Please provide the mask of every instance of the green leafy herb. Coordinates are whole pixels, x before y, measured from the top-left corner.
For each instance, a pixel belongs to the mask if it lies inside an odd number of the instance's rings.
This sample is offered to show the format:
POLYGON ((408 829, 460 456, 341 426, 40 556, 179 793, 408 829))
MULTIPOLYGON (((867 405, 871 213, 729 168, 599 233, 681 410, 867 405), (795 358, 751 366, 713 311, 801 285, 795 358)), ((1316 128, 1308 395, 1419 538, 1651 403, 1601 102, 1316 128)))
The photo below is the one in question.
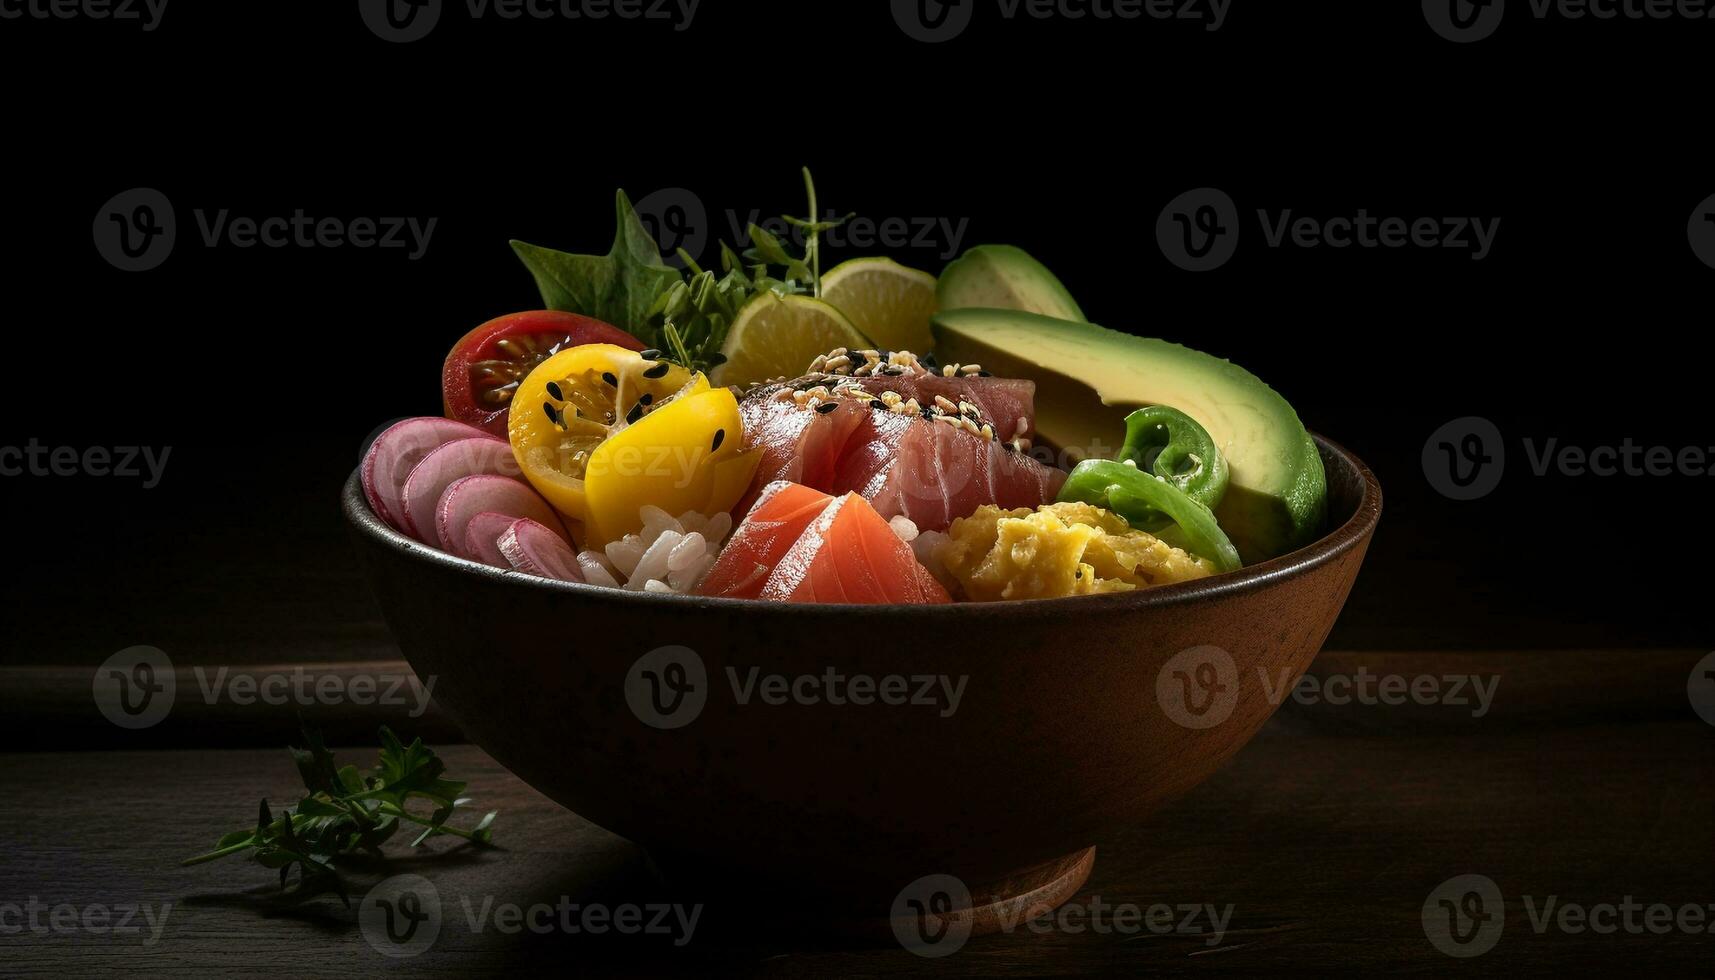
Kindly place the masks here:
POLYGON ((653 242, 622 191, 618 196, 618 229, 613 250, 605 257, 571 255, 516 242, 512 245, 536 279, 547 308, 597 317, 628 331, 689 370, 709 370, 725 361, 721 348, 742 306, 760 292, 820 295, 821 234, 849 220, 852 215, 830 220, 817 219, 817 193, 808 167, 802 170, 811 218, 782 217, 783 222, 805 233, 805 255, 798 256, 776 236, 754 223, 747 230, 749 245, 741 254, 722 242, 720 271, 701 269, 690 254, 679 250, 683 273, 661 264, 658 244, 653 242), (646 293, 640 308, 635 301, 646 293))
POLYGON ((534 277, 547 308, 594 317, 647 340, 649 336, 648 310, 662 292, 682 279, 681 273, 662 262, 658 246, 644 227, 623 189, 616 193, 616 231, 612 247, 606 256, 576 255, 512 240, 511 245, 534 277))
POLYGON ((332 891, 349 905, 346 890, 333 864, 339 856, 360 852, 381 856, 381 846, 406 823, 424 828, 411 845, 415 847, 431 836, 452 835, 477 845, 490 845, 496 811, 489 812, 470 830, 446 824, 456 809, 471 802, 462 796, 467 784, 444 778, 445 764, 419 739, 405 746, 388 727, 380 728, 381 748, 377 768, 365 774, 352 766, 338 766, 319 733, 307 727, 302 731, 306 748, 290 750, 308 792, 295 807, 274 817, 266 799, 261 801, 255 829, 232 832, 220 838, 212 851, 184 860, 181 865, 194 865, 249 851, 262 866, 279 870, 281 887, 286 889, 292 868, 299 869, 298 882, 292 893, 299 898, 332 891), (406 809, 411 798, 422 798, 435 807, 428 817, 406 809))

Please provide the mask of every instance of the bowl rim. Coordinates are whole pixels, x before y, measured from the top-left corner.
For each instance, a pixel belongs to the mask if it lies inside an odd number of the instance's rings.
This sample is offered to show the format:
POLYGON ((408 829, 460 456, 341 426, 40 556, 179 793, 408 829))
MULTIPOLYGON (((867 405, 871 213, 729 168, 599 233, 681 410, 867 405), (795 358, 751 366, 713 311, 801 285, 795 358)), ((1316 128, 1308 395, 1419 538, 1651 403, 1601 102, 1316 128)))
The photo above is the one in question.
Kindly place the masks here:
MULTIPOLYGON (((1311 432, 1318 447, 1340 458, 1362 478, 1363 493, 1351 517, 1316 541, 1286 555, 1207 578, 1128 592, 1048 598, 922 605, 890 605, 873 607, 899 617, 1063 617, 1188 604, 1252 592, 1307 573, 1353 550, 1369 537, 1380 519, 1383 492, 1371 469, 1360 459, 1335 441, 1311 432)), ((352 471, 341 492, 345 517, 355 532, 390 550, 444 569, 522 588, 648 608, 735 614, 764 609, 772 615, 801 616, 853 615, 854 604, 796 603, 631 591, 543 578, 466 559, 426 545, 392 528, 373 513, 362 490, 360 466, 352 471)))

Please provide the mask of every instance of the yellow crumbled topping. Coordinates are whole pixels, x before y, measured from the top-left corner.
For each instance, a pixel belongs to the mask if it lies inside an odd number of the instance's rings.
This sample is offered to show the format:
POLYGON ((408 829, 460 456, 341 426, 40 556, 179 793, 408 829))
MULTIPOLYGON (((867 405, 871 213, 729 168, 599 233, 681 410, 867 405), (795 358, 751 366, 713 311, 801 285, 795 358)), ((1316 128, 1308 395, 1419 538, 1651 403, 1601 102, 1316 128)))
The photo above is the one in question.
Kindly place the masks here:
POLYGON ((1071 502, 1009 510, 986 504, 969 517, 953 521, 947 540, 937 545, 934 556, 960 584, 966 599, 977 601, 1042 598, 1132 590, 1214 575, 1214 566, 1143 531, 1132 529, 1121 517, 1087 503, 1071 502))

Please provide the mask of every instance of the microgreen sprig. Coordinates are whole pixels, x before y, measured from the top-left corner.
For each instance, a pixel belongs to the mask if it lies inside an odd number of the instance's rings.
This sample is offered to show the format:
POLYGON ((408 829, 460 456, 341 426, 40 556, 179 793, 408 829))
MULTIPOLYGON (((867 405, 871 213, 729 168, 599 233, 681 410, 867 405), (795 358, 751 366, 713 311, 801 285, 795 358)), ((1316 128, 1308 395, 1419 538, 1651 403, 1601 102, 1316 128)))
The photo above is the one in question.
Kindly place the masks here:
POLYGON ((380 857, 382 847, 406 822, 424 828, 410 846, 416 847, 432 836, 451 835, 478 846, 490 845, 497 811, 490 811, 468 830, 446 823, 456 810, 472 801, 462 796, 467 784, 444 778, 445 764, 419 738, 405 746, 388 727, 380 728, 381 750, 376 768, 365 774, 353 766, 338 766, 318 731, 304 727, 305 749, 289 749, 308 792, 295 807, 274 816, 266 799, 261 800, 255 829, 234 831, 218 839, 213 850, 180 862, 186 867, 249 851, 262 866, 279 870, 281 888, 286 889, 292 868, 299 869, 298 885, 289 891, 297 898, 331 891, 349 905, 345 887, 333 864, 339 857, 360 852, 380 857), (434 810, 426 816, 406 808, 412 797, 432 802, 434 810))

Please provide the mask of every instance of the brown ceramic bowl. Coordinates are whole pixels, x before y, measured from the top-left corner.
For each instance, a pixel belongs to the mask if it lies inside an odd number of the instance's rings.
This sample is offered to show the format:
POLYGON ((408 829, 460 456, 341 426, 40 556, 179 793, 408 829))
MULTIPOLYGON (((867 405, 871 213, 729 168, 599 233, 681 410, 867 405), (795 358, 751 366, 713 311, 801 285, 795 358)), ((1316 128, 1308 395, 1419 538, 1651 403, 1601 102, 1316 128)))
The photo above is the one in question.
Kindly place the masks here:
POLYGON ((1089 844, 1104 832, 1135 822, 1206 778, 1250 739, 1276 708, 1267 695, 1282 675, 1295 683, 1323 644, 1355 580, 1382 507, 1380 486, 1362 461, 1319 437, 1329 482, 1330 534, 1293 554, 1210 579, 1126 594, 932 607, 799 605, 629 593, 503 572, 427 548, 388 528, 369 512, 355 474, 344 489, 344 509, 381 606, 414 670, 436 677, 435 698, 474 742, 535 788, 584 817, 647 848, 663 868, 758 883, 781 880, 802 907, 884 915, 902 888, 925 874, 951 874, 968 885, 976 903, 1035 900, 1051 906, 1072 894, 1090 870, 1089 844), (741 704, 737 690, 753 671, 790 678, 906 678, 902 703, 763 702, 760 691, 741 704), (916 703, 923 675, 965 679, 955 711, 945 692, 932 704, 916 703), (687 681, 698 690, 673 703, 687 681))

